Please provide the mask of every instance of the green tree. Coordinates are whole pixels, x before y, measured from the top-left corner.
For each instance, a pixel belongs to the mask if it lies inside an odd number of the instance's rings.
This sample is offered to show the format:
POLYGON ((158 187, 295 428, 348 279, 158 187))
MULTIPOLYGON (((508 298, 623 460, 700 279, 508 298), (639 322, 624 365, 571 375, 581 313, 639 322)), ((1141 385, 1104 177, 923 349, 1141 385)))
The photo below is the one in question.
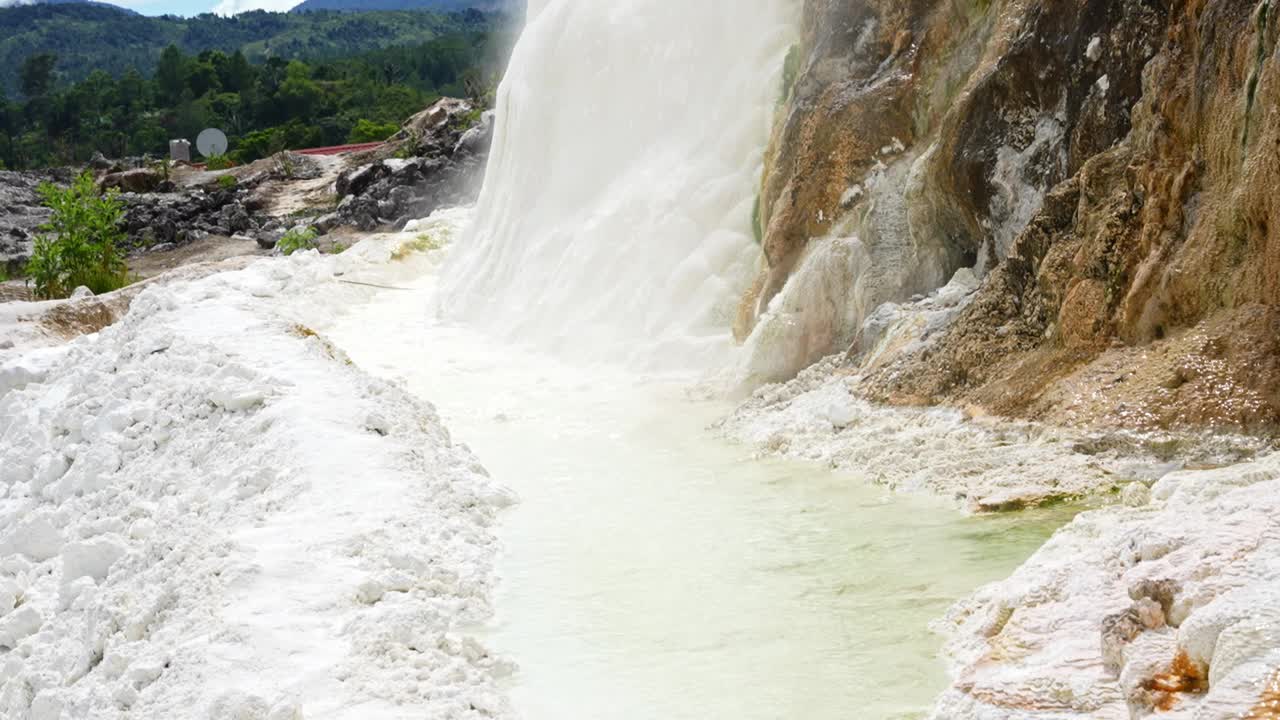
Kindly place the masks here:
POLYGON ((35 294, 42 298, 66 297, 79 286, 86 286, 96 294, 111 291, 127 284, 127 268, 116 244, 125 238, 119 226, 123 213, 123 205, 114 191, 105 195, 98 194, 91 172, 85 172, 64 190, 49 183, 41 184, 39 191, 45 205, 52 210, 50 220, 40 227, 44 234, 37 237, 26 272, 34 285, 35 294))
POLYGON ((47 94, 52 87, 54 76, 54 71, 57 61, 57 56, 51 53, 39 53, 27 57, 20 67, 19 73, 21 90, 28 98, 41 97, 47 94))
POLYGON ((174 104, 180 101, 187 87, 188 59, 175 45, 170 44, 162 52, 156 70, 155 77, 162 97, 166 103, 174 104))
POLYGON ((354 126, 346 140, 351 143, 382 142, 398 131, 399 127, 396 123, 376 123, 367 119, 360 119, 354 126))
POLYGON ((236 50, 228 59, 226 63, 220 70, 222 87, 228 92, 241 93, 252 87, 255 74, 253 68, 240 50, 236 50))
POLYGON ((210 62, 198 61, 188 65, 187 86, 195 97, 199 98, 209 93, 215 93, 221 90, 221 81, 217 70, 210 62))
POLYGON ((30 93, 18 101, 0 99, 0 159, 14 169, 83 162, 97 149, 109 155, 165 153, 168 138, 192 135, 207 126, 222 127, 232 138, 231 154, 242 162, 273 154, 281 149, 336 144, 349 140, 379 140, 442 94, 486 94, 498 72, 502 36, 481 31, 490 22, 481 16, 397 13, 297 15, 251 12, 232 18, 145 18, 82 4, 44 8, 21 8, 0 12, 0 38, 20 38, 16 44, 0 41, 0 61, 8 61, 10 79, 0 78, 0 87, 17 88, 24 64, 30 93), (36 14, 56 16, 62 23, 55 39, 43 25, 31 31, 30 20, 36 14), (429 38, 414 45, 399 44, 405 37, 429 38), (48 42, 28 39, 27 31, 47 35, 48 42), (109 38, 110 51, 103 50, 102 39, 109 38), (146 36, 146 42, 119 41, 146 36), (389 47, 363 51, 390 42, 389 47))
POLYGON ((286 70, 286 79, 280 85, 276 96, 281 108, 290 118, 305 118, 310 116, 321 99, 321 89, 310 78, 310 68, 304 63, 295 60, 289 63, 286 70))
POLYGON ((210 124, 237 134, 243 133, 246 129, 248 114, 244 99, 238 93, 221 93, 206 98, 209 115, 210 124))
POLYGON ((3 145, 0 145, 0 157, 3 157, 7 165, 11 167, 17 167, 14 143, 15 135, 18 131, 20 126, 20 120, 17 106, 6 98, 2 85, 0 87, 0 131, 3 135, 3 145))
POLYGON ((117 85, 122 109, 134 113, 151 107, 151 90, 150 85, 136 68, 130 68, 120 79, 117 85))
POLYGON ((169 135, 161 125, 156 113, 149 113, 138 120, 129 140, 129 153, 136 155, 163 153, 166 147, 169 135))

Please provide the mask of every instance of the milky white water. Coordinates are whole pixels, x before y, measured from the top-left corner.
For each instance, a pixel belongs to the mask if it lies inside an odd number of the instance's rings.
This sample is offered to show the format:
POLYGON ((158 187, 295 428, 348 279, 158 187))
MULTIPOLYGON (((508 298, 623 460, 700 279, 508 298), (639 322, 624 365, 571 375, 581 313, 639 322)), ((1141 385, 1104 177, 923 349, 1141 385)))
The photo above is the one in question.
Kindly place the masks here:
POLYGON ((1005 576, 1041 542, 1062 517, 1051 515, 967 519, 939 500, 899 496, 803 463, 749 460, 749 450, 721 443, 705 426, 729 409, 719 402, 688 399, 679 386, 597 368, 570 367, 423 314, 436 282, 428 275, 412 293, 391 293, 343 321, 332 337, 370 372, 403 380, 411 390, 436 404, 457 438, 470 445, 497 479, 515 488, 523 501, 504 517, 497 611, 487 641, 521 665, 510 689, 517 708, 529 720, 632 718, 914 718, 944 686, 943 668, 935 656, 941 641, 927 628, 950 604, 983 582, 1005 576))
POLYGON ((926 627, 954 601, 984 581, 1004 576, 1045 537, 1055 518, 965 519, 940 501, 897 497, 808 465, 748 459, 749 449, 722 444, 705 427, 730 407, 687 397, 682 389, 705 373, 734 366, 730 319, 760 255, 751 238, 751 213, 779 91, 783 59, 798 34, 798 0, 546 0, 536 1, 499 93, 494 147, 473 225, 453 248, 443 271, 348 317, 333 336, 367 371, 402 379, 412 391, 438 405, 447 424, 523 502, 505 518, 497 613, 486 639, 523 668, 511 681, 514 705, 529 720, 860 718, 913 718, 945 684, 936 639, 926 627), (663 382, 600 367, 601 362, 664 375, 663 382))
POLYGON ((798 0, 753 0, 738 4, 715 0, 537 0, 499 92, 494 146, 472 233, 452 260, 441 302, 446 316, 467 318, 503 335, 531 341, 574 358, 624 360, 637 367, 719 368, 731 350, 730 319, 760 255, 751 237, 751 213, 779 91, 783 59, 797 32, 798 0))

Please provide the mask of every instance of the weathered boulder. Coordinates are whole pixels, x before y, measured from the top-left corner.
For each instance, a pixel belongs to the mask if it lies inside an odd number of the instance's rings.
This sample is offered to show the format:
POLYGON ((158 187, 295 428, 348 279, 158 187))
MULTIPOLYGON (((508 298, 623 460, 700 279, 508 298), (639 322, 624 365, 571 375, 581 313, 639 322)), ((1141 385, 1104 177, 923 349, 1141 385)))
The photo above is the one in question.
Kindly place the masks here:
POLYGON ((346 225, 365 231, 386 227, 401 227, 410 219, 424 217, 438 208, 473 202, 479 190, 492 138, 494 117, 491 112, 478 115, 467 101, 445 98, 409 120, 388 145, 401 148, 399 154, 411 156, 380 159, 343 172, 334 183, 340 201, 333 218, 327 218, 320 230, 346 225))
POLYGON ((98 182, 99 188, 105 191, 113 189, 121 192, 136 193, 146 193, 159 191, 167 182, 163 174, 150 168, 136 168, 118 172, 110 173, 102 177, 98 182))

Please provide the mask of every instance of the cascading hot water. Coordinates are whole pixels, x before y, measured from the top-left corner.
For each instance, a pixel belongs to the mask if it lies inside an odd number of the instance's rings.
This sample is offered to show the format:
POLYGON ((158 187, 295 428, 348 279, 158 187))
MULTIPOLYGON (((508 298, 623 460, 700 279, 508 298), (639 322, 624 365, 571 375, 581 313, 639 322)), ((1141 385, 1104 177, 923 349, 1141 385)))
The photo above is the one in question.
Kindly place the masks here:
POLYGON ((732 345, 729 327, 740 295, 759 256, 751 235, 751 214, 770 126, 777 108, 783 60, 794 35, 798 8, 794 0, 533 0, 525 30, 499 93, 495 143, 473 228, 446 268, 441 308, 445 316, 463 317, 582 360, 624 360, 649 369, 702 369, 723 365, 732 345))

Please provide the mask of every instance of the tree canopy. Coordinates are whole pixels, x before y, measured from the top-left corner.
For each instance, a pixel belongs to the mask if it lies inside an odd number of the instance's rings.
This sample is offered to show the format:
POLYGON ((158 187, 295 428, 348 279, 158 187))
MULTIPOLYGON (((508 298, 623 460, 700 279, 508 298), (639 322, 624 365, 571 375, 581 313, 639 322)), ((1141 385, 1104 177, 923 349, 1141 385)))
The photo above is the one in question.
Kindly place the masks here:
POLYGON ((118 76, 96 69, 72 84, 58 84, 52 79, 62 72, 63 60, 50 53, 37 53, 20 63, 24 98, 8 99, 0 92, 0 162, 12 169, 71 164, 88 160, 97 151, 113 157, 166 154, 169 138, 193 138, 205 127, 221 127, 231 139, 231 159, 243 163, 283 150, 385 139, 407 118, 441 96, 482 96, 498 80, 509 39, 488 31, 456 31, 417 44, 379 49, 343 57, 307 60, 272 56, 254 64, 243 50, 209 49, 190 55, 175 44, 162 48, 145 76, 139 68, 129 68, 118 76))
POLYGON ((495 30, 503 22, 499 16, 472 10, 445 13, 418 11, 383 11, 359 13, 324 11, 294 13, 248 12, 231 17, 207 14, 189 18, 142 16, 107 6, 79 3, 71 4, 34 4, 0 8, 0 84, 12 94, 24 93, 19 72, 27 58, 44 54, 57 55, 57 65, 53 85, 81 82, 97 69, 117 78, 133 68, 147 74, 156 68, 166 47, 172 46, 190 56, 214 49, 229 54, 239 49, 248 61, 259 64, 270 58, 307 60, 311 62, 349 57, 371 50, 420 44, 434 38, 495 30))

